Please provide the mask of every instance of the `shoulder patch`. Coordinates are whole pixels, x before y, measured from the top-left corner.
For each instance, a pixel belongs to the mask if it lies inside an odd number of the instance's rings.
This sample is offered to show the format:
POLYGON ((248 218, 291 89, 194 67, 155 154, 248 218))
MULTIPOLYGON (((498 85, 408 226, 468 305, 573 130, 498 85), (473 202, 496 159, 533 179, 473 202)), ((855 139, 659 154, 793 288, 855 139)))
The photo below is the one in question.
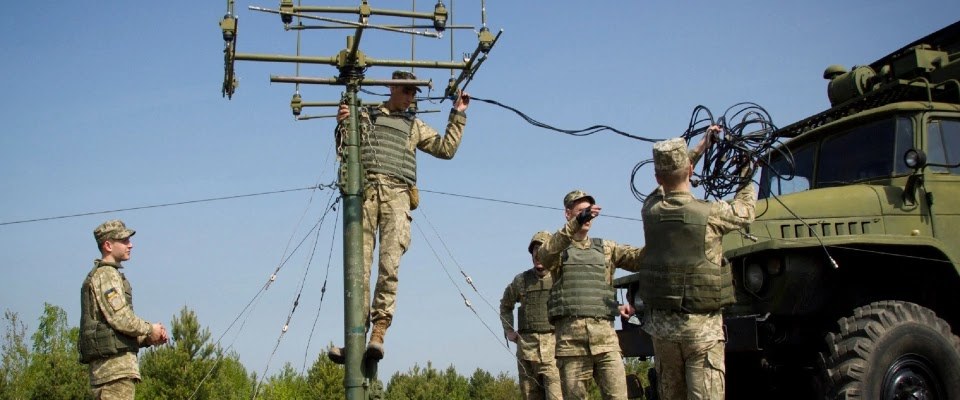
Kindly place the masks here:
POLYGON ((106 301, 114 311, 118 311, 126 305, 125 300, 123 294, 119 292, 116 288, 109 288, 104 294, 106 301))

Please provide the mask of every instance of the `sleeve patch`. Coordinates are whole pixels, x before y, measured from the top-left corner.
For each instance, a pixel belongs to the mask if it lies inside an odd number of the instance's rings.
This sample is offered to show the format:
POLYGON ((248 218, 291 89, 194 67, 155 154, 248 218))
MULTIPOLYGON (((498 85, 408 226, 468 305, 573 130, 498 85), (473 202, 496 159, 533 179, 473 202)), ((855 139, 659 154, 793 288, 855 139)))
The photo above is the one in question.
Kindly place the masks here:
POLYGON ((114 311, 118 311, 125 306, 125 300, 123 295, 115 288, 111 288, 105 292, 105 297, 107 302, 114 311))

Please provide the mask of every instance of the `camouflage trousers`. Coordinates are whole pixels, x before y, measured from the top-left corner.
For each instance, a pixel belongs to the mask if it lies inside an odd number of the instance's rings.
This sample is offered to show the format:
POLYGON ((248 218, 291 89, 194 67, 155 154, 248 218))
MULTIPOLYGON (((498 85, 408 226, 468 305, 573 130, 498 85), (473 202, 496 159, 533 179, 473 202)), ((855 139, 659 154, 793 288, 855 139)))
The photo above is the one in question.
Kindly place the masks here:
POLYGON ((133 400, 135 396, 135 380, 131 378, 122 378, 98 385, 92 387, 93 398, 96 400, 133 400))
POLYGON ((364 191, 363 212, 363 261, 364 265, 363 288, 363 303, 369 317, 368 322, 385 319, 389 325, 395 312, 399 270, 401 256, 406 252, 410 243, 410 229, 412 218, 410 211, 410 200, 407 188, 376 184, 367 186, 364 191), (371 306, 369 288, 376 236, 379 236, 378 272, 373 301, 371 306))
POLYGON ((555 361, 542 362, 518 359, 519 380, 522 399, 527 400, 562 400, 561 382, 559 373, 555 361))
POLYGON ((725 379, 724 342, 719 340, 702 342, 674 341, 653 337, 653 341, 655 357, 655 366, 658 376, 658 391, 660 400, 680 400, 684 399, 697 400, 723 400, 725 396, 725 379))
POLYGON ((627 394, 625 370, 621 354, 618 350, 593 355, 556 357, 560 371, 563 397, 567 400, 589 399, 588 383, 593 378, 600 390, 603 400, 627 400, 627 394))

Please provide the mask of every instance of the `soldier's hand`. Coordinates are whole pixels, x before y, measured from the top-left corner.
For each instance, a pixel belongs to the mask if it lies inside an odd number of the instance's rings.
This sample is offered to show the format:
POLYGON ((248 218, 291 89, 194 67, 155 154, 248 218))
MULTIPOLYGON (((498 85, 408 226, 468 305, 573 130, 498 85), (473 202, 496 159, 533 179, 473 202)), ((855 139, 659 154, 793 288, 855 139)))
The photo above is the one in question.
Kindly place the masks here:
POLYGON ((344 104, 340 104, 338 109, 338 113, 337 114, 336 119, 338 122, 342 122, 350 116, 350 110, 348 105, 344 104))
POLYGON ((632 305, 628 303, 629 304, 624 304, 619 306, 618 308, 620 316, 624 318, 630 318, 634 313, 635 315, 635 310, 633 306, 632 305))
POLYGON ((464 112, 468 108, 470 101, 470 95, 466 92, 457 91, 457 97, 455 101, 453 106, 457 111, 464 112))
POLYGON ((148 337, 148 343, 151 345, 162 344, 164 339, 165 334, 165 330, 162 324, 158 323, 152 324, 152 329, 148 337))
POLYGON ((718 137, 719 133, 722 132, 722 128, 718 125, 710 125, 707 129, 704 135, 698 143, 694 146, 693 151, 697 154, 701 154, 715 142, 718 137))
POLYGON ((515 331, 511 331, 506 334, 507 341, 508 340, 512 342, 517 343, 517 342, 519 338, 519 334, 515 331))
POLYGON ((164 325, 160 324, 162 332, 160 344, 166 344, 169 340, 169 333, 164 325))
POLYGON ((582 225, 588 222, 600 214, 601 207, 595 204, 589 207, 582 210, 576 217, 578 222, 582 225))

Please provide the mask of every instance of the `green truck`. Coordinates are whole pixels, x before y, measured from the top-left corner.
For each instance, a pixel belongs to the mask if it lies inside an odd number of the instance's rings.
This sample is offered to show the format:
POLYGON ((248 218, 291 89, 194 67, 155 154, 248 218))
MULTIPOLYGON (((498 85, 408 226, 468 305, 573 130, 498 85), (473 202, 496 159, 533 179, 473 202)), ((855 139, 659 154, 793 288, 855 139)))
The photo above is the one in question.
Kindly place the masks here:
MULTIPOLYGON (((953 399, 960 399, 960 238, 960 25, 959 21, 914 42, 870 64, 851 68, 830 65, 825 71, 831 108, 778 130, 783 145, 766 155, 758 179, 757 220, 744 231, 731 233, 723 238, 724 255, 733 269, 737 303, 725 309, 728 398, 953 399)), ((619 333, 625 356, 654 356, 647 334, 634 325, 626 324, 619 333)), ((636 288, 636 274, 615 281, 632 299, 636 288)))

